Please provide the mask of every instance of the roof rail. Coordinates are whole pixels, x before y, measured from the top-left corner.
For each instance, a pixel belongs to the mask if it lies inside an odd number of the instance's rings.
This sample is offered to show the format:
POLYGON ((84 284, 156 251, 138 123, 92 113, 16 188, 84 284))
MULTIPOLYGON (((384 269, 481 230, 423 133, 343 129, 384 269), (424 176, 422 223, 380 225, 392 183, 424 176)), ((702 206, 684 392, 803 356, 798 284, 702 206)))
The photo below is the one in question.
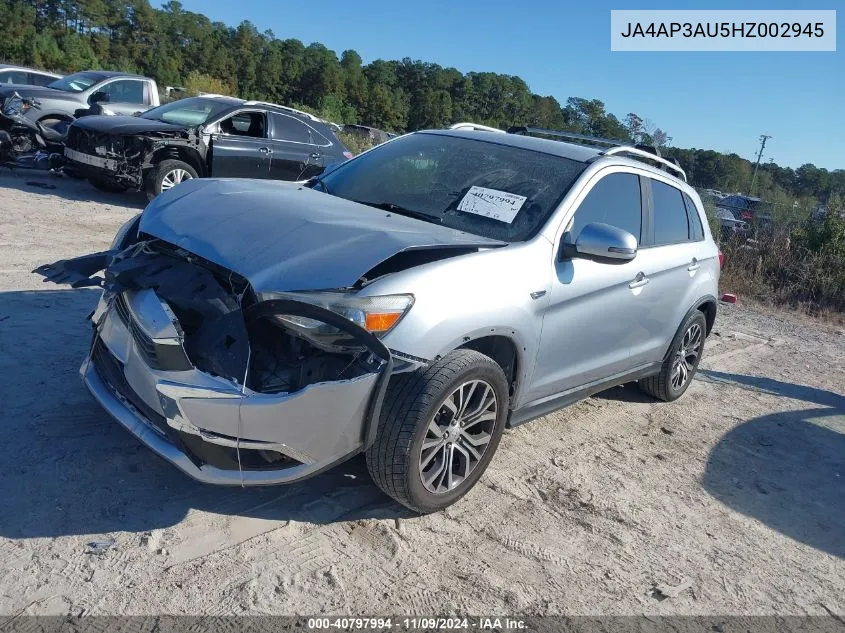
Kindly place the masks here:
POLYGON ((259 105, 272 107, 294 113, 309 119, 310 120, 320 122, 324 121, 317 116, 310 113, 286 106, 258 100, 249 100, 242 105, 259 105))
POLYGON ((469 122, 460 122, 449 126, 449 130, 459 130, 463 129, 466 130, 487 131, 491 132, 504 133, 504 130, 486 125, 469 122))
POLYGON ((626 146, 617 146, 604 151, 600 155, 605 156, 620 154, 626 154, 647 160, 650 160, 657 163, 666 169, 672 170, 682 178, 684 182, 687 182, 687 177, 685 172, 678 164, 657 155, 636 147, 626 146))
POLYGON ((539 134, 561 138, 603 145, 616 146, 625 145, 624 141, 608 139, 563 131, 532 127, 518 126, 512 126, 507 131, 508 133, 525 135, 530 134, 539 134))
POLYGON ((517 134, 539 134, 599 145, 606 145, 611 147, 600 152, 599 156, 607 156, 621 154, 625 154, 645 160, 653 161, 665 169, 674 171, 686 182, 687 178, 683 169, 675 162, 670 161, 660 156, 659 151, 656 147, 643 145, 631 146, 625 141, 608 139, 549 129, 519 126, 513 126, 508 129, 508 133, 517 134))

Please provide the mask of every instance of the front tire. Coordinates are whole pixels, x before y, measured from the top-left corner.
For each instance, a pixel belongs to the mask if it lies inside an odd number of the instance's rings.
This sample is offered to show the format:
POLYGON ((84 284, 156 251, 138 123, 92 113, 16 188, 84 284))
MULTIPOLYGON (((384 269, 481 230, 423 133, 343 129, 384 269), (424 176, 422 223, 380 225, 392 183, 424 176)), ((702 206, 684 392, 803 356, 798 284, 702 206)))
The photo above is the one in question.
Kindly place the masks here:
POLYGON ((669 402, 677 399, 685 392, 692 380, 702 357, 706 332, 706 321, 703 313, 697 310, 688 316, 676 334, 670 347, 669 353, 664 361, 659 374, 640 380, 638 384, 642 391, 658 399, 669 402))
POLYGON ((474 486, 490 462, 502 436, 508 411, 508 382, 500 366, 488 357, 474 350, 456 350, 428 366, 414 372, 394 376, 389 385, 381 413, 376 440, 366 453, 367 466, 373 480, 380 489, 406 507, 421 513, 436 512, 456 502, 474 486))
POLYGON ((198 177, 196 170, 190 165, 183 161, 175 159, 167 159, 160 162, 153 167, 148 174, 145 185, 145 191, 149 200, 151 201, 163 192, 187 180, 193 179, 198 177))

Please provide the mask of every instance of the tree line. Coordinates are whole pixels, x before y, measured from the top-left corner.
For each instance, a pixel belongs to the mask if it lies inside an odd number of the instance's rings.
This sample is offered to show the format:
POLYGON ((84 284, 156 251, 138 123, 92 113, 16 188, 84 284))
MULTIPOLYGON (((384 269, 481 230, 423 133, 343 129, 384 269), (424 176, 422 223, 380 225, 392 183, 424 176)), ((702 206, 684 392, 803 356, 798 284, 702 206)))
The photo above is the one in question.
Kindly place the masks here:
MULTIPOLYGON (((678 159, 696 186, 748 193, 753 164, 735 154, 723 154, 710 150, 672 148, 670 136, 646 119, 632 112, 621 119, 606 111, 603 101, 572 96, 563 104, 553 97, 534 94, 520 77, 489 72, 464 72, 417 60, 363 62, 359 54, 350 49, 338 54, 318 42, 307 45, 296 39, 278 39, 269 29, 262 32, 247 20, 234 28, 184 9, 179 1, 171 0, 157 10, 146 0, 0 0, 0 60, 65 72, 101 68, 135 72, 155 78, 161 86, 184 86, 196 91, 220 92, 308 109, 338 123, 360 123, 397 132, 425 128, 435 128, 466 120, 500 127, 530 125, 665 147, 665 153, 678 159)), ((761 165, 754 192, 773 198, 824 202, 833 194, 845 195, 845 171, 820 169, 810 164, 793 169, 770 163, 761 165)))

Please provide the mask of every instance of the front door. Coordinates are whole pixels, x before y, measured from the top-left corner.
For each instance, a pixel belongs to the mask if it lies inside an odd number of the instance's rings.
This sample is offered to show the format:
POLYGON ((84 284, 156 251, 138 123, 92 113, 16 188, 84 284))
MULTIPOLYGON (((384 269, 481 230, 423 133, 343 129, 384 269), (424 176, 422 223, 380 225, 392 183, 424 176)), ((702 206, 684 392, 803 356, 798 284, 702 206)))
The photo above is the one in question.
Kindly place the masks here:
POLYGON ((268 140, 266 114, 260 111, 241 111, 217 123, 217 131, 211 135, 211 176, 218 177, 269 178, 270 163, 273 150, 268 140))
POLYGON ((100 104, 104 110, 114 115, 131 116, 149 109, 150 99, 148 94, 149 88, 146 81, 138 79, 118 79, 104 84, 93 91, 107 93, 109 100, 100 104))
MULTIPOLYGON (((554 263, 554 274, 548 307, 544 315, 541 337, 531 389, 526 399, 533 401, 549 398, 630 370, 632 366, 630 350, 647 336, 642 321, 649 281, 637 256, 629 262, 603 263, 582 258, 560 259, 554 263)), ((598 175, 577 208, 568 230, 563 239, 573 243, 584 226, 594 221, 610 224, 634 234, 639 244, 643 223, 643 208, 639 176, 630 173, 616 172, 602 176, 598 175)))

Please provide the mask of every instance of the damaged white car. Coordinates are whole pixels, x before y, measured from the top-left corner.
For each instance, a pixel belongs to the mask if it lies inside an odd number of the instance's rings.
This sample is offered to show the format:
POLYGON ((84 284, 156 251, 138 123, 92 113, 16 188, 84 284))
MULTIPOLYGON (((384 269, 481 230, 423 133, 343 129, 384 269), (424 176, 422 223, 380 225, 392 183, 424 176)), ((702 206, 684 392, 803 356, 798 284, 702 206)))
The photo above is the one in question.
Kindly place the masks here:
POLYGON ((605 149, 494 131, 454 130, 415 133, 392 140, 303 185, 259 180, 190 180, 164 193, 119 231, 109 251, 43 266, 35 271, 60 284, 103 287, 103 295, 90 318, 94 329, 90 352, 80 369, 86 387, 109 414, 159 455, 201 482, 234 485, 279 484, 302 480, 363 451, 375 483, 400 503, 424 513, 452 504, 475 484, 492 458, 504 430, 614 385, 637 379, 645 390, 667 401, 679 397, 689 385, 715 317, 719 258, 696 193, 680 178, 643 162, 648 159, 683 175, 675 166, 634 148, 605 149))

